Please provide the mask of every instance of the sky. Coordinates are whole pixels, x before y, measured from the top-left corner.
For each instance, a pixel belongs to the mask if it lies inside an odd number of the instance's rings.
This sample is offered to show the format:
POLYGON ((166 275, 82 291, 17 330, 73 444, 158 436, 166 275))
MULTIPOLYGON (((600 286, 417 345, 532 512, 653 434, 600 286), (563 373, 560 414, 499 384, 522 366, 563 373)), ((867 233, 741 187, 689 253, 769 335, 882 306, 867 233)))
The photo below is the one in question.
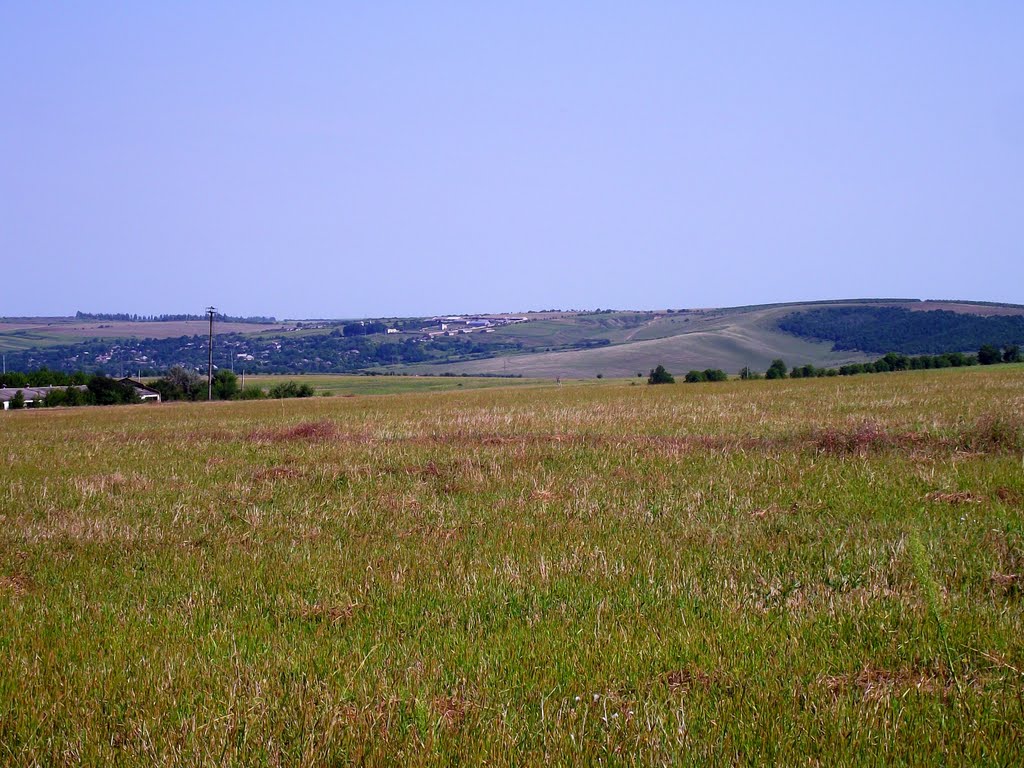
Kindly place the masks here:
POLYGON ((212 304, 229 314, 337 318, 581 308, 685 308, 850 297, 956 298, 1024 302, 1024 2, 638 2, 375 2, 366 3, 68 3, 4 2, 0 11, 0 316, 72 314, 82 312, 195 313, 212 304))

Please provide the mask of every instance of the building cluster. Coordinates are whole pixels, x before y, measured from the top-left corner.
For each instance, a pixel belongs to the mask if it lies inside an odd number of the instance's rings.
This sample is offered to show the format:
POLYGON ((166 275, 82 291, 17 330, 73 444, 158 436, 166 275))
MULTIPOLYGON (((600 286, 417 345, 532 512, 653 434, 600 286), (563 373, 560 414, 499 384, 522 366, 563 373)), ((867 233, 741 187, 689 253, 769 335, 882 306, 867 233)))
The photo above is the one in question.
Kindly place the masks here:
POLYGON ((453 336, 477 332, 490 333, 499 327, 526 322, 529 318, 523 317, 446 316, 431 318, 432 325, 422 329, 422 333, 428 337, 445 336, 453 336))
MULTIPOLYGON (((70 388, 84 391, 89 388, 85 385, 70 385, 72 386, 10 387, 0 388, 0 409, 10 410, 12 401, 14 401, 20 392, 24 407, 35 407, 41 405, 52 390, 65 390, 70 388)), ((143 402, 161 402, 161 394, 156 390, 151 388, 139 381, 127 377, 119 380, 120 383, 128 384, 134 387, 139 398, 143 402)))

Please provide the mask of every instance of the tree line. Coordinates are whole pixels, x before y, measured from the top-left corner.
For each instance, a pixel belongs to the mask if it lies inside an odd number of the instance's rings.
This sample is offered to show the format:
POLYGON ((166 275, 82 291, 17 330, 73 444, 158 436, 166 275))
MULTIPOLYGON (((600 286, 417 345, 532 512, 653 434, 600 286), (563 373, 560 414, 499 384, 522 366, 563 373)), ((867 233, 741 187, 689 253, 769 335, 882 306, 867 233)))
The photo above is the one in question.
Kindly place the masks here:
MULTIPOLYGON (((207 320, 209 316, 205 314, 169 314, 145 315, 130 313, 91 313, 76 311, 75 319, 85 321, 141 322, 169 322, 203 320, 207 320)), ((233 316, 215 313, 214 319, 219 322, 249 323, 266 324, 278 322, 274 316, 233 316)))
MULTIPOLYGON (((788 368, 784 360, 775 358, 763 374, 748 367, 742 368, 738 377, 742 380, 767 379, 771 380, 828 377, 899 371, 935 369, 1004 363, 1024 362, 1024 352, 1019 344, 1007 344, 1000 347, 993 344, 983 344, 976 355, 957 352, 949 352, 941 354, 912 356, 891 352, 872 362, 847 364, 836 368, 819 367, 809 364, 788 368)), ((687 383, 725 381, 729 378, 721 369, 690 370, 684 378, 687 383)), ((652 369, 647 381, 651 384, 674 383, 674 377, 660 364, 656 369, 652 369)))
POLYGON ((28 374, 14 373, 5 374, 2 378, 4 387, 18 388, 10 402, 9 408, 73 406, 129 404, 141 402, 136 388, 130 384, 102 375, 88 375, 80 373, 70 376, 39 376, 39 371, 28 374), (41 400, 27 401, 21 387, 52 387, 41 400), (21 383, 29 380, 42 383, 21 383))

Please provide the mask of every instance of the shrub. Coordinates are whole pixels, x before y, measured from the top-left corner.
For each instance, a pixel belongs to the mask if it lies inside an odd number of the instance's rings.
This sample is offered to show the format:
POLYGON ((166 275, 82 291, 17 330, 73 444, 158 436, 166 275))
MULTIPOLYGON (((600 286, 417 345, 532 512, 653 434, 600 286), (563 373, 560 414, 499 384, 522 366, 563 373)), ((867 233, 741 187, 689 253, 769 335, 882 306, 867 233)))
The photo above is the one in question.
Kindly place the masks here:
POLYGON ((696 370, 690 370, 685 376, 685 383, 696 383, 703 382, 706 380, 704 372, 696 370))
POLYGON ((1003 356, 1001 350, 996 346, 989 344, 985 344, 980 347, 978 354, 978 360, 981 365, 988 365, 1001 362, 1003 356))
POLYGON ((787 367, 785 363, 782 359, 774 359, 765 374, 765 379, 783 379, 787 377, 787 367))
POLYGON ((668 384, 675 383, 674 376, 667 371, 664 366, 659 364, 656 368, 651 369, 648 379, 648 384, 668 384))
POLYGON ((238 399, 243 400, 255 400, 267 398, 266 392, 259 386, 254 384, 250 384, 241 389, 238 395, 238 399))
POLYGON ((297 385, 294 381, 286 381, 272 386, 269 391, 269 397, 277 399, 304 397, 311 397, 316 393, 310 384, 297 385))

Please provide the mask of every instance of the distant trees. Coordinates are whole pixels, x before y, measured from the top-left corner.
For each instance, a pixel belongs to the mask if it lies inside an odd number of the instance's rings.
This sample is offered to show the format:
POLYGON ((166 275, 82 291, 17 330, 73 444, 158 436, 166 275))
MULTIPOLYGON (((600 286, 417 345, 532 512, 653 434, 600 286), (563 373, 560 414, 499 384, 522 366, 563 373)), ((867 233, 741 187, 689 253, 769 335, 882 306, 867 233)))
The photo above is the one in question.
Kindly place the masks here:
POLYGON ((1002 352, 998 347, 990 344, 984 344, 979 348, 978 357, 979 364, 984 365, 989 365, 1002 362, 1002 352))
POLYGON ((344 337, 360 336, 377 334, 386 332, 387 328, 386 324, 376 321, 350 323, 343 326, 342 331, 344 337))
POLYGON ((742 380, 751 380, 763 378, 761 374, 753 370, 748 366, 744 366, 741 370, 738 377, 742 380))
POLYGON ((135 403, 141 402, 134 386, 102 375, 97 375, 90 378, 87 388, 95 405, 109 405, 135 403))
POLYGON ((173 401, 180 400, 193 401, 197 400, 206 393, 203 380, 196 372, 180 366, 173 366, 165 376, 156 380, 151 386, 159 392, 163 401, 173 401))
POLYGON ((299 385, 292 381, 287 381, 273 385, 269 391, 269 397, 274 399, 311 397, 316 393, 310 384, 304 384, 299 385))
POLYGON ((674 376, 666 370, 664 366, 659 364, 657 367, 651 370, 648 379, 648 384, 668 384, 675 383, 674 376))
POLYGON ((945 350, 976 349, 983 344, 990 345, 1024 344, 1024 315, 997 315, 987 316, 941 310, 913 311, 905 308, 888 306, 850 306, 846 307, 830 307, 794 312, 781 318, 777 324, 781 330, 802 337, 833 341, 835 350, 856 350, 881 353, 894 350, 906 354, 940 354, 945 350))
POLYGON ((213 399, 220 400, 229 400, 234 399, 238 396, 239 389, 237 376, 231 371, 227 369, 220 369, 214 376, 212 384, 212 389, 213 399))
POLYGON ((1022 355, 1020 346, 1015 344, 1008 344, 1003 349, 1003 362, 1010 363, 1022 361, 1022 355))
POLYGON ((720 369, 709 369, 701 370, 691 370, 686 374, 684 379, 686 383, 696 383, 707 382, 728 381, 728 375, 720 369))
POLYGON ((787 367, 785 362, 781 359, 774 359, 765 373, 765 379, 783 379, 787 377, 787 367))
MULTIPOLYGON (((209 317, 205 314, 176 314, 144 315, 129 313, 89 313, 77 311, 75 316, 76 320, 91 321, 130 322, 171 322, 205 320, 209 317)), ((252 316, 242 317, 219 314, 215 314, 215 320, 219 322, 271 324, 276 322, 276 318, 269 316, 252 316)))

